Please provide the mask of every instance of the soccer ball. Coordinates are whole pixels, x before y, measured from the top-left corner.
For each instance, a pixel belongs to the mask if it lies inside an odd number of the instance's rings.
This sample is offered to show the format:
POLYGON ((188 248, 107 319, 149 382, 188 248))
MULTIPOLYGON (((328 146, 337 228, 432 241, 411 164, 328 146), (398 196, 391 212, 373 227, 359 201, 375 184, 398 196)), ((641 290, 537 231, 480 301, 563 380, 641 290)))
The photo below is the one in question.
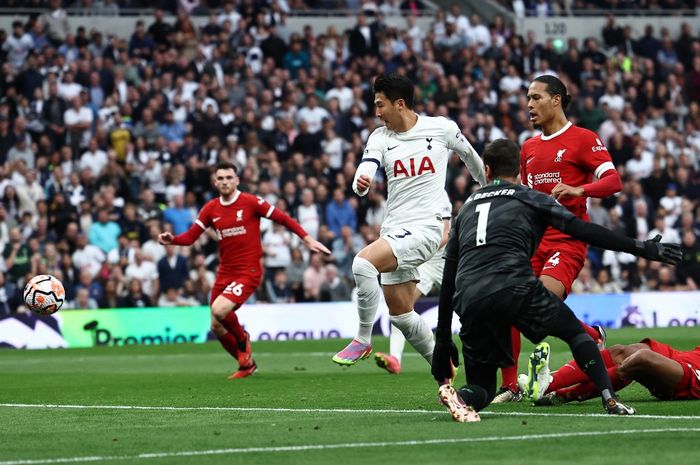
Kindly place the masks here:
POLYGON ((27 282, 23 294, 24 301, 28 308, 35 313, 41 315, 49 315, 58 311, 62 306, 65 300, 65 292, 64 287, 60 280, 53 276, 49 275, 37 275, 27 282))

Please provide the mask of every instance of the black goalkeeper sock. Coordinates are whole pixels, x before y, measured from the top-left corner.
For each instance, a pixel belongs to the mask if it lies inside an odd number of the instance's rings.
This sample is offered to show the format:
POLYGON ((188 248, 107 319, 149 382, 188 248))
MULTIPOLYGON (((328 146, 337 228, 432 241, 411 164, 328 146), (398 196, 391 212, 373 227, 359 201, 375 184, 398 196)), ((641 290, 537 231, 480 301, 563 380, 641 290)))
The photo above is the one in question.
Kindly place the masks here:
POLYGON ((596 344, 589 335, 583 333, 574 337, 569 343, 570 349, 579 367, 587 374, 590 379, 597 387, 605 401, 615 396, 615 393, 605 365, 596 344))
POLYGON ((471 406, 477 411, 479 411, 486 407, 490 402, 489 396, 486 390, 480 386, 472 384, 468 384, 456 390, 457 392, 467 405, 471 406))

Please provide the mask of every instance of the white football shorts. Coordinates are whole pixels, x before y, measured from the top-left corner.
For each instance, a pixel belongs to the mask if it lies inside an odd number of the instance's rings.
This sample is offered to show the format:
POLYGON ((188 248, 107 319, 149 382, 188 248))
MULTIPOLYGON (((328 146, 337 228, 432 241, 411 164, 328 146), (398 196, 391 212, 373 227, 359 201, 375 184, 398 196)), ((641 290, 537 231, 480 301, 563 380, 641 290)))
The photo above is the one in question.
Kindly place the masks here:
POLYGON ((420 278, 418 267, 432 258, 438 250, 442 237, 444 224, 440 222, 433 226, 426 225, 399 227, 381 230, 380 237, 388 242, 398 263, 398 267, 395 271, 381 274, 381 281, 383 285, 401 284, 405 282, 414 281, 418 282, 420 278))
POLYGON ((435 255, 429 260, 418 267, 420 281, 417 285, 418 289, 424 297, 429 294, 433 287, 440 289, 445 265, 444 254, 444 247, 439 249, 435 255))

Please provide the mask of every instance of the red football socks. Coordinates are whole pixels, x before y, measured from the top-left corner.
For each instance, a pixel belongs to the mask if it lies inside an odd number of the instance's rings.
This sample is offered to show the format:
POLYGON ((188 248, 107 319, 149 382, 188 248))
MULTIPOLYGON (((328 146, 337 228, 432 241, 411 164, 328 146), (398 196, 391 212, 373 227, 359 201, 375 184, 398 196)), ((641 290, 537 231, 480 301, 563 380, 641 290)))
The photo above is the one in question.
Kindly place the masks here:
POLYGON ((222 336, 217 335, 217 338, 222 346, 233 358, 237 359, 238 351, 237 346, 237 342, 231 333, 227 332, 222 336))
POLYGON ((594 342, 597 342, 601 337, 601 335, 597 329, 581 321, 580 322, 581 324, 587 334, 592 338, 594 342))
POLYGON ((512 353, 515 364, 508 367, 504 367, 501 369, 502 377, 502 386, 510 388, 513 392, 517 392, 518 388, 517 379, 518 360, 521 349, 521 341, 520 332, 515 327, 511 327, 511 337, 512 353))
POLYGON ((224 319, 221 323, 226 329, 237 341, 242 341, 246 338, 244 328, 240 324, 238 319, 234 311, 231 311, 224 319))

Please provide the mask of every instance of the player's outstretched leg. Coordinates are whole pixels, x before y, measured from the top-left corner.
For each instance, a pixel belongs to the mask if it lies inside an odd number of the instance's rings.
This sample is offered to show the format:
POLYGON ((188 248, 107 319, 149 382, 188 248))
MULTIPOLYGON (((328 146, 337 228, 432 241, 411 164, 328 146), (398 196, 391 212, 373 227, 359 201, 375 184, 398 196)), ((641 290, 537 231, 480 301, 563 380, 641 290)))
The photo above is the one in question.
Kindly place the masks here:
POLYGON ((466 404, 454 387, 449 384, 443 384, 438 388, 438 393, 440 401, 447 409, 450 413, 453 419, 458 422, 476 422, 480 421, 480 417, 477 411, 472 407, 466 404))
POLYGON ((341 365, 354 365, 357 361, 368 357, 372 353, 371 333, 379 301, 381 289, 378 282, 379 270, 368 260, 357 255, 353 261, 352 268, 358 290, 357 295, 357 307, 360 322, 357 335, 349 345, 333 356, 332 360, 341 365))
POLYGON ((524 378, 519 376, 519 382, 525 382, 520 387, 524 393, 525 397, 533 401, 537 401, 543 396, 552 379, 549 367, 549 359, 551 350, 548 343, 542 342, 536 346, 529 358, 528 367, 528 375, 524 378))
POLYGON ((390 341, 390 350, 389 354, 379 352, 375 353, 375 360, 378 366, 386 370, 392 374, 399 374, 401 370, 401 366, 402 356, 406 340, 402 332, 395 325, 391 324, 390 341))

